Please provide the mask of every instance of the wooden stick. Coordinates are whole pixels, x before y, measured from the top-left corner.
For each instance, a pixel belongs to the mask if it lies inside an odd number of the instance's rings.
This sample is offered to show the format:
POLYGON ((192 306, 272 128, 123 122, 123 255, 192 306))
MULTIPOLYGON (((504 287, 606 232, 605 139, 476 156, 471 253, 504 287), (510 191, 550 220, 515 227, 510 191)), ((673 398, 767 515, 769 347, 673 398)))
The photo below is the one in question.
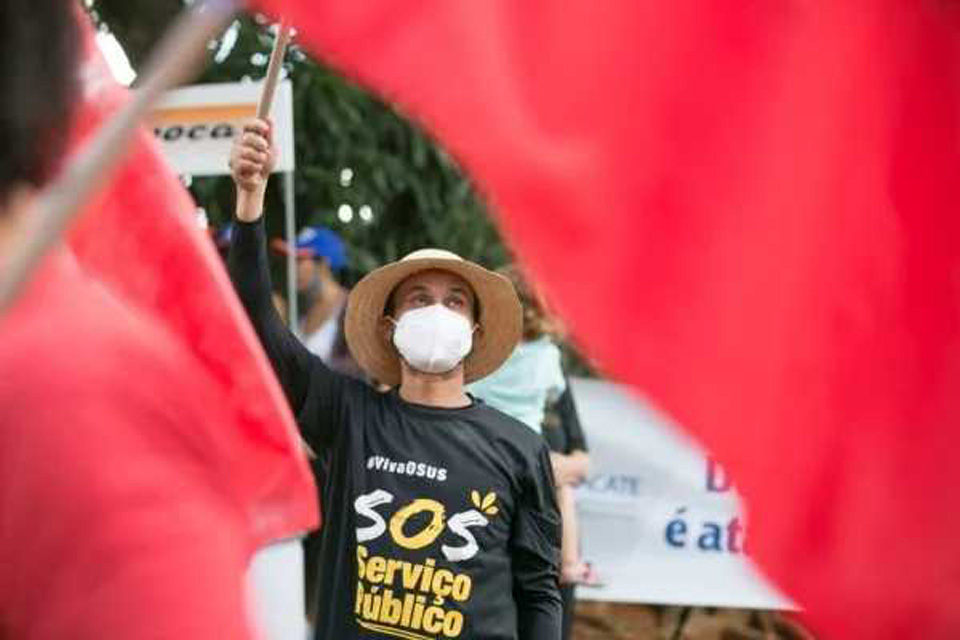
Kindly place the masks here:
POLYGON ((222 32, 237 10, 233 0, 217 0, 207 2, 181 14, 150 58, 143 74, 144 80, 133 93, 131 100, 103 125, 95 136, 69 163, 58 177, 41 192, 31 210, 25 214, 24 238, 12 248, 0 267, 0 315, 11 305, 50 250, 54 248, 75 215, 82 210, 89 197, 104 185, 123 157, 138 128, 164 93, 192 76, 206 55, 208 42, 222 32))
POLYGON ((270 113, 279 77, 286 51, 292 36, 292 28, 287 24, 282 22, 269 62, 264 84, 257 109, 257 118, 264 119, 268 117, 270 113))

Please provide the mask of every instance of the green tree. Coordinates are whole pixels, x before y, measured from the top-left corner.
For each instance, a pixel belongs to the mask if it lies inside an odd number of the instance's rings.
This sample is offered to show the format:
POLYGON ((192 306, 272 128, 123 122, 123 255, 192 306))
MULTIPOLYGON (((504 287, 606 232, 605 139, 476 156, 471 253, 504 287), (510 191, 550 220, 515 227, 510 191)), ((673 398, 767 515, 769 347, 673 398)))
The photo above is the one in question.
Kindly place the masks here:
MULTIPOLYGON (((474 186, 450 155, 409 118, 324 64, 316 62, 294 44, 284 66, 293 83, 297 165, 295 194, 298 226, 323 223, 344 236, 351 254, 351 266, 345 275, 349 285, 370 270, 418 248, 433 246, 445 248, 489 267, 498 267, 512 259, 474 186), (349 205, 355 213, 351 222, 343 223, 336 214, 340 205, 349 205), (366 205, 374 216, 368 223, 355 214, 366 205), (353 173, 348 183, 341 178, 347 168, 353 173)), ((108 30, 120 41, 135 68, 142 64, 177 12, 184 7, 184 0, 82 0, 101 28, 108 30)), ((262 16, 241 16, 211 48, 213 58, 196 82, 222 82, 263 77, 275 34, 262 16)), ((232 216, 234 192, 230 178, 193 179, 189 188, 214 225, 224 225, 232 216)), ((268 193, 268 232, 273 236, 283 236, 283 197, 278 180, 268 193)), ((566 352, 570 372, 586 374, 590 371, 573 351, 566 352)), ((278 283, 284 270, 277 268, 278 283)))
MULTIPOLYGON (((293 82, 296 131, 296 200, 299 224, 325 224, 342 234, 350 247, 352 260, 351 280, 377 266, 424 246, 439 246, 494 267, 510 259, 476 191, 454 160, 418 127, 392 107, 323 64, 318 64, 295 45, 288 54, 284 69, 293 82), (349 224, 338 219, 337 210, 347 204, 355 214, 349 224), (357 215, 361 207, 373 217, 368 221, 357 215)), ((100 27, 111 31, 123 45, 135 67, 142 61, 182 4, 181 0, 86 0, 100 27)), ((197 82, 220 82, 262 77, 275 33, 261 16, 238 18, 219 41, 211 44, 212 60, 197 82)), ((215 225, 228 221, 233 205, 233 186, 228 178, 193 179, 189 188, 215 225)), ((282 234, 283 193, 277 181, 268 198, 268 222, 271 235, 282 234)))

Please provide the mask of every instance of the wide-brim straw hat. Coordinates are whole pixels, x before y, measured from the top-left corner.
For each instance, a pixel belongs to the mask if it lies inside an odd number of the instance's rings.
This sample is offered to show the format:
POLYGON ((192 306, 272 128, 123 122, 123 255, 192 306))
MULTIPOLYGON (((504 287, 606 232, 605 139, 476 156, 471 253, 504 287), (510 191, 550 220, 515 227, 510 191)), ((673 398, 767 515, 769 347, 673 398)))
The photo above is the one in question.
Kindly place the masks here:
POLYGON ((393 386, 401 382, 400 357, 395 347, 384 335, 381 322, 391 293, 406 278, 423 271, 440 270, 452 273, 464 279, 474 291, 479 311, 477 322, 482 329, 473 336, 473 348, 464 360, 465 383, 473 382, 495 371, 510 355, 520 339, 522 331, 522 309, 513 285, 507 278, 466 260, 451 252, 437 249, 421 249, 406 256, 400 260, 372 271, 353 288, 349 296, 345 322, 346 339, 353 356, 363 370, 377 381, 393 386))

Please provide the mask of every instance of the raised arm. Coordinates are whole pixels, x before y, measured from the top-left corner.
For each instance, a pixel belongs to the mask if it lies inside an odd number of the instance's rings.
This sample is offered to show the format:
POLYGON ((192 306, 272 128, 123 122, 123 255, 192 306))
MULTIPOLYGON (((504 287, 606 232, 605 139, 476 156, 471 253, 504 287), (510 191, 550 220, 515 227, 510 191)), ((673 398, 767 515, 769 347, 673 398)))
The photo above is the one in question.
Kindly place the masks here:
POLYGON ((276 153, 273 147, 270 124, 263 120, 252 120, 245 126, 242 134, 235 142, 231 152, 230 165, 237 191, 236 228, 232 239, 228 261, 231 278, 242 302, 270 359, 295 414, 299 414, 306 401, 309 388, 311 371, 318 366, 323 367, 318 358, 312 355, 283 323, 272 302, 270 276, 263 219, 264 198, 269 176, 276 162, 276 153))

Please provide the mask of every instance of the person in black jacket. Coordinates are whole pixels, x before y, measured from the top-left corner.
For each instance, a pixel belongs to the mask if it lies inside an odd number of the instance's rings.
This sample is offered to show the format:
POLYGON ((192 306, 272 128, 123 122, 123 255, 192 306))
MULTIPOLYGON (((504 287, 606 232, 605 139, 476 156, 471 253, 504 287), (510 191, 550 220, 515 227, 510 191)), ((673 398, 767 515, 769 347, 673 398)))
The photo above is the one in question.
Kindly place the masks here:
POLYGON ((521 423, 467 395, 463 385, 495 370, 515 347, 520 335, 522 311, 510 281, 444 250, 426 249, 370 273, 350 292, 345 324, 347 340, 357 362, 370 377, 391 387, 386 394, 330 369, 287 330, 270 302, 270 282, 262 217, 264 192, 275 157, 268 121, 256 120, 246 126, 230 157, 238 193, 237 224, 229 261, 232 278, 296 414, 303 438, 330 469, 322 486, 323 516, 315 637, 342 640, 357 638, 430 638, 559 640, 562 614, 558 580, 560 530, 549 453, 543 440, 521 423))
MULTIPOLYGON (((548 407, 542 431, 550 449, 557 484, 572 487, 581 484, 588 476, 590 463, 587 444, 569 382, 564 391, 558 399, 548 407)), ((576 603, 576 585, 594 586, 599 584, 599 579, 590 565, 583 562, 580 556, 580 537, 576 517, 563 519, 562 556, 564 564, 578 564, 583 568, 561 576, 561 592, 563 607, 562 639, 567 640, 571 637, 576 603)))

